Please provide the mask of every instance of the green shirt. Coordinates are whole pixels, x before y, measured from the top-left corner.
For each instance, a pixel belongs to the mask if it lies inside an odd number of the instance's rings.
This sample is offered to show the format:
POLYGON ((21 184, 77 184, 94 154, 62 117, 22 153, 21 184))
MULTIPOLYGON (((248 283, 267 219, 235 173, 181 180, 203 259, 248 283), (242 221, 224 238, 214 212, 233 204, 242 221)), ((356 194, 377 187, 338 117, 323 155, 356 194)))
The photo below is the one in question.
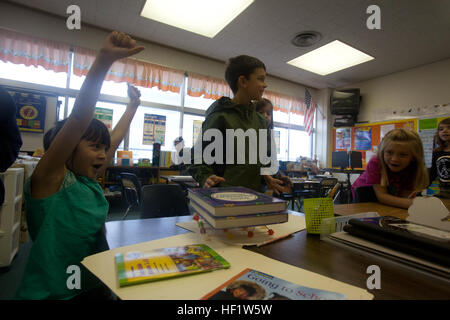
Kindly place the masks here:
POLYGON ((36 199, 31 197, 31 178, 26 181, 24 188, 28 229, 33 243, 21 284, 15 298, 20 299, 69 299, 98 285, 98 280, 83 267, 79 264, 85 257, 108 249, 104 233, 102 227, 105 222, 108 209, 108 203, 98 182, 92 179, 82 176, 78 176, 66 169, 66 174, 61 187, 58 192, 46 198, 36 199), (69 279, 75 272, 68 272, 68 267, 74 265, 80 267, 81 289, 69 289, 67 283, 74 284, 73 278, 69 279))
MULTIPOLYGON (((234 103, 229 97, 222 97, 211 105, 205 113, 206 118, 202 125, 202 132, 204 133, 209 129, 217 129, 222 133, 223 139, 223 147, 224 164, 215 164, 209 165, 203 162, 202 164, 195 164, 193 159, 194 151, 192 149, 192 162, 188 169, 189 172, 193 177, 202 187, 210 175, 215 175, 223 177, 226 181, 219 184, 217 187, 237 186, 241 186, 249 188, 259 192, 262 192, 262 182, 261 169, 262 165, 259 158, 259 150, 256 155, 257 163, 252 164, 249 160, 249 140, 246 138, 245 147, 245 164, 237 164, 237 156, 238 152, 237 147, 238 142, 235 138, 234 145, 234 164, 226 164, 226 129, 241 129, 245 132, 250 129, 255 131, 257 136, 255 149, 258 150, 259 133, 259 129, 267 129, 267 121, 260 113, 256 112, 254 106, 250 105, 241 105, 234 103)), ((202 150, 211 142, 203 141, 202 150)), ((268 147, 270 152, 270 144, 268 147)))

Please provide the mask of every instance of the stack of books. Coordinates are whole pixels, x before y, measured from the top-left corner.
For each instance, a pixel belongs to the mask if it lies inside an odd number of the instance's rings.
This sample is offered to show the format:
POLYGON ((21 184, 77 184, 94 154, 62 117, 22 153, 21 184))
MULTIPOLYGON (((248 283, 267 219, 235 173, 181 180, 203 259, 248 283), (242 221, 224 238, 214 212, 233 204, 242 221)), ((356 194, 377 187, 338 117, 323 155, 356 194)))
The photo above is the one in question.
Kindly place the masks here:
POLYGON ((263 194, 244 187, 226 187, 224 188, 203 188, 189 189, 188 196, 190 200, 190 205, 196 213, 202 217, 205 221, 215 229, 221 229, 240 228, 288 222, 287 201, 286 201, 263 194))

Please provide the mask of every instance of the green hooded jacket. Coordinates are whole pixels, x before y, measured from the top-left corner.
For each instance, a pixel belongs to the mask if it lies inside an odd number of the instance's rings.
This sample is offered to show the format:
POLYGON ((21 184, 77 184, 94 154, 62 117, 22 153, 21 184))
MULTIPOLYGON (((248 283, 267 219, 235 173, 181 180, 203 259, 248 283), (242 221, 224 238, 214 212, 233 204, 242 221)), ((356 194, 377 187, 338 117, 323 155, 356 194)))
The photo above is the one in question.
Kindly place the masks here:
MULTIPOLYGON (((254 105, 241 105, 237 104, 227 97, 222 97, 211 105, 207 110, 205 114, 206 118, 202 126, 203 135, 209 129, 217 129, 222 133, 223 141, 223 163, 206 164, 202 157, 202 164, 194 164, 194 147, 191 151, 191 164, 188 168, 188 171, 199 184, 203 186, 208 177, 212 175, 216 175, 224 178, 226 181, 221 183, 216 187, 242 186, 261 192, 263 180, 260 171, 262 165, 259 158, 259 129, 267 129, 267 122, 263 115, 255 111, 254 105), (249 129, 254 129, 256 133, 256 142, 252 141, 248 138, 245 139, 245 164, 237 164, 238 139, 234 136, 234 160, 233 164, 225 164, 227 155, 226 150, 226 129, 241 129, 245 132, 249 129), (256 144, 257 151, 255 164, 250 164, 249 151, 249 143, 256 144)), ((202 146, 202 153, 209 144, 213 144, 214 141, 203 141, 202 146)), ((205 153, 215 156, 215 152, 210 152, 212 147, 209 147, 205 153)), ((267 147, 270 153, 270 144, 267 147)))

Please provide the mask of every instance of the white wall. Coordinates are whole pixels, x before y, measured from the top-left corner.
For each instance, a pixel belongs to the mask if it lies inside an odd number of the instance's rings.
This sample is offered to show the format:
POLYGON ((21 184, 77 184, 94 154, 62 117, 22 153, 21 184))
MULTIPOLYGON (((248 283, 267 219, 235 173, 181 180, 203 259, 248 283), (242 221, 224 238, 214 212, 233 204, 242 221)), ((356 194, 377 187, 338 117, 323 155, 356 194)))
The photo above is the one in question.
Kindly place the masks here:
MULTIPOLYGON (((358 121, 363 121, 374 122, 386 120, 400 120, 387 114, 394 110, 399 110, 414 107, 420 107, 450 103, 450 59, 446 59, 441 61, 385 76, 349 85, 342 88, 359 88, 363 99, 358 117, 358 121)), ((331 165, 332 140, 332 135, 330 129, 328 143, 328 164, 331 165)), ((329 126, 332 127, 333 118, 330 113, 329 118, 329 126)))
POLYGON ((397 120, 386 114, 386 111, 399 110, 414 107, 420 107, 450 103, 450 57, 449 59, 404 71, 362 82, 346 86, 345 88, 360 88, 363 99, 358 117, 358 121, 366 121, 373 122, 383 120, 397 120))

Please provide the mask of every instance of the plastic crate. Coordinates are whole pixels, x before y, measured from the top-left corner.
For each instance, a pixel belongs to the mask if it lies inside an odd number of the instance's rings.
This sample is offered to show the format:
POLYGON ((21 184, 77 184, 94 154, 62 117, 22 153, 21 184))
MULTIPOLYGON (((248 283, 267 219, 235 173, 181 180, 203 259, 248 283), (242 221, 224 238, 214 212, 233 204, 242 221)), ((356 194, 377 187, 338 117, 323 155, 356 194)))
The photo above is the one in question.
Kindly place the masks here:
POLYGON ((24 180, 24 168, 9 168, 5 173, 0 174, 0 178, 2 179, 5 189, 5 200, 2 206, 0 206, 0 267, 9 266, 16 253, 18 252, 20 240, 20 231, 22 212, 23 186, 24 180))
POLYGON ((21 197, 23 192, 24 176, 24 168, 10 168, 5 172, 0 174, 0 178, 3 182, 5 189, 5 198, 4 203, 9 204, 14 203, 17 197, 21 197))
POLYGON ((306 227, 307 233, 312 234, 320 234, 322 221, 324 219, 333 217, 334 213, 333 206, 333 198, 312 198, 304 200, 304 206, 306 227))
POLYGON ((13 229, 9 233, 5 233, 2 231, 0 231, 0 267, 5 267, 10 265, 14 257, 17 253, 19 249, 20 231, 20 224, 16 224, 13 229))
POLYGON ((15 199, 14 203, 7 203, 3 204, 0 208, 0 230, 6 233, 10 233, 14 225, 18 223, 20 224, 22 211, 22 194, 15 199))

